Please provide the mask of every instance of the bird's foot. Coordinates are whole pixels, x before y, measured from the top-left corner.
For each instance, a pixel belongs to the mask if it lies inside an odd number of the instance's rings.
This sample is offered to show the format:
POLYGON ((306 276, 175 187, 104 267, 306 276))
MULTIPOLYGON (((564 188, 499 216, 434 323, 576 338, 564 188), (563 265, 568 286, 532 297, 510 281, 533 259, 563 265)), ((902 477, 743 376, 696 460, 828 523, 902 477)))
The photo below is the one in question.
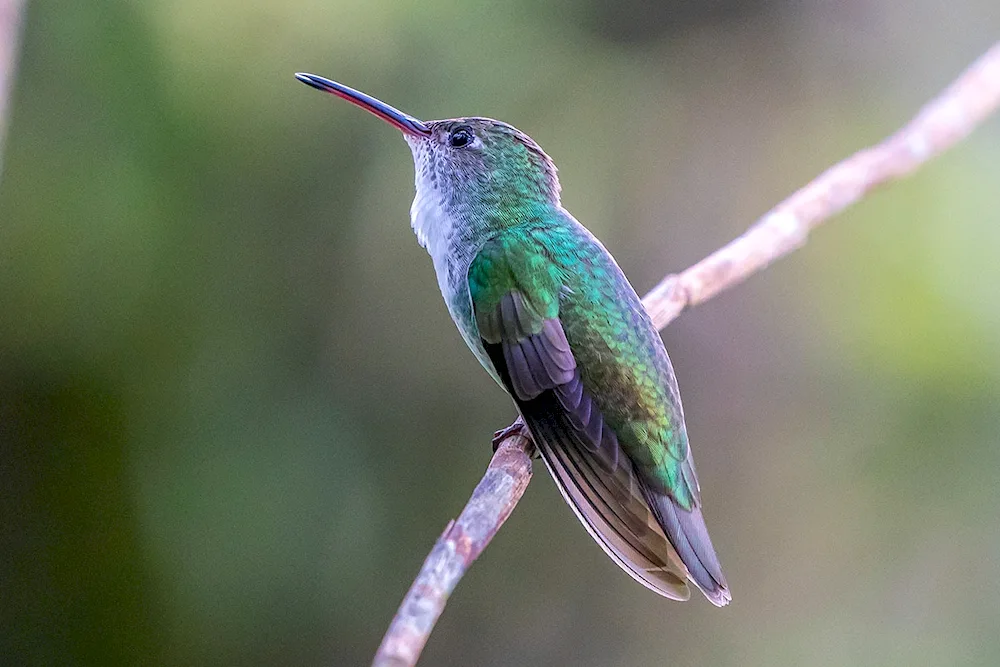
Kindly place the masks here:
POLYGON ((524 424, 519 420, 504 428, 494 432, 492 440, 492 446, 494 454, 499 447, 502 441, 509 437, 519 435, 527 435, 524 424))
MULTIPOLYGON (((530 439, 530 433, 519 417, 515 422, 504 428, 496 431, 493 435, 492 442, 492 447, 494 454, 502 442, 506 439, 513 436, 521 436, 530 439)), ((536 447, 531 458, 536 458, 540 455, 536 447)))

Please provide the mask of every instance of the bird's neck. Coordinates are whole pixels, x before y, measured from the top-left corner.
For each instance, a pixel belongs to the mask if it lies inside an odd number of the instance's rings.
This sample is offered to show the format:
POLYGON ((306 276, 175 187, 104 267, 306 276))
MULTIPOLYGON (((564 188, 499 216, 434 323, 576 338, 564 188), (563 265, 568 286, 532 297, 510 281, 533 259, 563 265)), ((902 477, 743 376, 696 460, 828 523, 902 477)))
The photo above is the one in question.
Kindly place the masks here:
POLYGON ((453 251, 457 247, 471 247, 478 251, 487 240, 506 230, 548 219, 558 219, 561 208, 558 202, 528 199, 497 200, 479 201, 453 196, 418 184, 410 212, 412 228, 420 243, 433 257, 453 251))
POLYGON ((467 300, 467 274, 472 261, 487 242, 502 232, 522 226, 542 224, 559 224, 566 216, 558 204, 545 205, 520 201, 512 206, 502 207, 474 205, 452 198, 447 198, 434 189, 422 189, 418 187, 411 209, 411 225, 420 243, 431 256, 440 288, 456 321, 460 316, 454 304, 467 300))
POLYGON ((481 246, 489 239, 504 231, 527 224, 534 224, 547 219, 559 219, 562 208, 558 202, 534 199, 491 197, 481 199, 460 197, 429 187, 421 187, 419 183, 410 210, 410 224, 420 243, 432 256, 443 251, 444 247, 456 244, 481 246))

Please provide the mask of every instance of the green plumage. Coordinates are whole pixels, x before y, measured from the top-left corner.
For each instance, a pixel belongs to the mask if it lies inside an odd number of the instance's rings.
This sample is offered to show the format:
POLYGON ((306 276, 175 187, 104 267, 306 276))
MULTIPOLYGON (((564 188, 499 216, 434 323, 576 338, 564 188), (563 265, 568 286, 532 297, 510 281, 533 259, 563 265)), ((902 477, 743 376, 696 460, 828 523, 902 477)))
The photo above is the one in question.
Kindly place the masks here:
POLYGON ((531 138, 510 125, 482 117, 423 122, 349 87, 312 75, 298 74, 301 81, 363 107, 402 130, 414 156, 416 193, 411 210, 411 223, 420 243, 429 251, 448 310, 475 356, 513 399, 559 489, 583 524, 608 555, 634 578, 661 595, 680 600, 689 598, 689 579, 717 606, 729 603, 730 594, 701 513, 701 501, 674 375, 663 344, 633 289, 607 250, 561 206, 555 165, 531 138))
POLYGON ((621 567, 649 588, 674 599, 688 599, 687 578, 694 582, 714 604, 725 605, 731 597, 700 511, 699 489, 688 445, 679 394, 666 351, 639 298, 605 247, 560 206, 555 166, 531 139, 510 126, 486 118, 431 122, 431 140, 409 140, 417 168, 417 193, 411 212, 416 232, 431 254, 445 299, 463 337, 492 376, 511 394, 561 492, 590 533, 621 567), (465 133, 474 143, 448 148, 455 133, 465 133))
POLYGON ((469 289, 482 336, 482 313, 493 313, 503 296, 514 289, 520 292, 536 314, 532 333, 539 333, 543 319, 558 317, 571 347, 584 384, 633 463, 683 508, 690 509, 698 493, 693 472, 687 464, 688 445, 671 367, 658 334, 632 288, 607 251, 588 231, 555 210, 548 216, 508 230, 489 241, 473 260, 469 272, 469 289))
POLYGON ((589 232, 558 206, 541 211, 535 210, 487 238, 469 263, 467 296, 472 308, 462 311, 463 290, 453 292, 452 311, 458 322, 486 367, 511 394, 562 493, 589 531, 614 560, 646 586, 670 598, 687 599, 686 577, 690 577, 714 604, 728 603, 728 590, 701 514, 698 484, 690 455, 678 391, 667 353, 641 302, 610 254, 589 232))

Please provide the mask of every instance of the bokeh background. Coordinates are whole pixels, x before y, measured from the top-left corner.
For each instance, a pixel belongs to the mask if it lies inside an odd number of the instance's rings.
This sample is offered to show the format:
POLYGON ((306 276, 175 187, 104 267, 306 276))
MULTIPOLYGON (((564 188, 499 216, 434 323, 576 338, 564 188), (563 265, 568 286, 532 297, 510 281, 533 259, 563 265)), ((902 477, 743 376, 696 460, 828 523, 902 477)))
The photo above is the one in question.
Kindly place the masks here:
MULTIPOLYGON (((4 665, 366 665, 426 552, 469 495, 490 456, 489 435, 512 418, 514 409, 463 347, 438 294, 430 263, 408 229, 413 167, 397 132, 356 109, 295 82, 293 71, 313 71, 364 89, 422 118, 486 114, 510 121, 533 135, 560 165, 566 206, 606 242, 640 293, 734 237, 780 199, 837 160, 893 131, 997 38, 1000 16, 997 2, 595 0, 495 3, 296 0, 256 4, 233 0, 29 2, 0 188, 0 638, 4 665)), ((682 389, 712 532, 735 595, 731 607, 666 602, 632 582, 591 542, 541 469, 511 519, 455 592, 425 652, 425 665, 996 665, 1000 658, 1000 123, 996 118, 909 180, 880 191, 814 234, 808 246, 739 287, 684 315, 664 333, 682 389)))

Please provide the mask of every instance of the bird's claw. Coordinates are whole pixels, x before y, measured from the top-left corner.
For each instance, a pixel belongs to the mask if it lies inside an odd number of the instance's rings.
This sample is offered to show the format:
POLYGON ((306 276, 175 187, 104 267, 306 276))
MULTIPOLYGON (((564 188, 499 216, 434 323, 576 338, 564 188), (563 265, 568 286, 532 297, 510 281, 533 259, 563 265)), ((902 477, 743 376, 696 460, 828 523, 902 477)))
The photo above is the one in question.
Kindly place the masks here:
MULTIPOLYGON (((502 442, 506 439, 513 436, 520 436, 530 438, 530 434, 522 421, 520 419, 504 428, 494 432, 492 440, 492 449, 494 453, 496 452, 502 442)), ((531 458, 536 458, 540 455, 536 447, 531 458)))

